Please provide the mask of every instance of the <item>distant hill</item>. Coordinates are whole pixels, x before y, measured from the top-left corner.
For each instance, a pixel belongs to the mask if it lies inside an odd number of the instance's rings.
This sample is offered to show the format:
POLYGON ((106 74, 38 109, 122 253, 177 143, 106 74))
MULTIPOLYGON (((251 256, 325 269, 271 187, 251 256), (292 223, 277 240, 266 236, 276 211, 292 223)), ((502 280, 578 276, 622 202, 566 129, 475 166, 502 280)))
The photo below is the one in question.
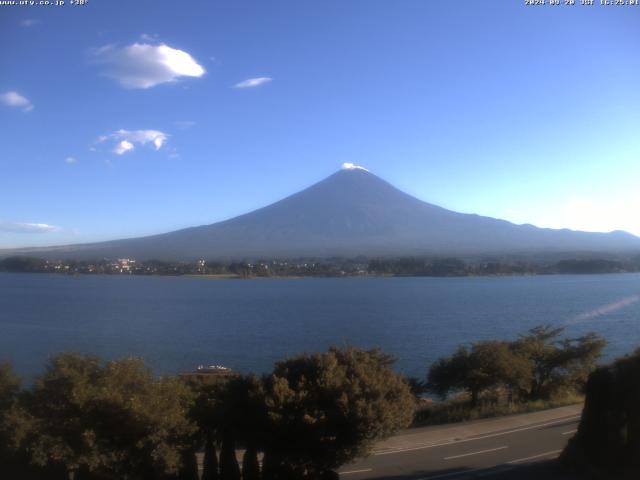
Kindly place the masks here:
POLYGON ((177 260, 274 258, 350 256, 454 255, 577 252, 613 252, 640 251, 640 238, 625 232, 597 233, 540 228, 530 225, 516 225, 507 221, 471 214, 458 213, 424 202, 401 191, 363 168, 348 166, 306 189, 268 206, 225 221, 146 237, 58 247, 5 250, 0 253, 4 256, 20 254, 67 259, 122 258, 177 260))

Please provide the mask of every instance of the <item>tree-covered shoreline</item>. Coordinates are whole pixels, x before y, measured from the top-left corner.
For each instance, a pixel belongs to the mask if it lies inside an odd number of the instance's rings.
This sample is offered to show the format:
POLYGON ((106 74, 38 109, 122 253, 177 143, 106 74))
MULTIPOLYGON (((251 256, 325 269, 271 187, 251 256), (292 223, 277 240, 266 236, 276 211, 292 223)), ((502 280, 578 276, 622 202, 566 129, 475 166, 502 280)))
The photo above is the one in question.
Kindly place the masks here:
POLYGON ((54 260, 25 256, 14 256, 0 260, 0 272, 23 273, 36 273, 134 275, 194 276, 224 278, 332 277, 375 276, 445 277, 488 276, 625 273, 640 272, 640 256, 614 256, 603 258, 588 256, 579 256, 575 258, 554 257, 497 258, 417 257, 370 258, 363 257, 341 258, 266 259, 223 261, 216 260, 176 261, 120 259, 72 260, 54 260))

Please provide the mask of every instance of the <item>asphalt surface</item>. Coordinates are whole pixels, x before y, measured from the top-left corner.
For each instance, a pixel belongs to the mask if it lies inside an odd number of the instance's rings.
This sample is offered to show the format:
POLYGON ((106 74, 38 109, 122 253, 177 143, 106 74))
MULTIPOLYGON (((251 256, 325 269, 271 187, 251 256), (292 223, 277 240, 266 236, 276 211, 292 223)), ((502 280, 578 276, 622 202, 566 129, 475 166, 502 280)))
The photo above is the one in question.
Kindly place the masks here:
POLYGON ((525 478, 526 469, 539 471, 532 478, 543 476, 547 480, 554 478, 571 478, 558 473, 553 459, 557 458, 571 436, 575 433, 579 420, 579 407, 571 409, 557 409, 554 415, 543 416, 534 414, 520 415, 493 422, 472 422, 465 428, 464 424, 436 429, 426 429, 399 437, 375 449, 372 456, 342 468, 340 474, 342 480, 388 479, 419 480, 482 478, 525 478))

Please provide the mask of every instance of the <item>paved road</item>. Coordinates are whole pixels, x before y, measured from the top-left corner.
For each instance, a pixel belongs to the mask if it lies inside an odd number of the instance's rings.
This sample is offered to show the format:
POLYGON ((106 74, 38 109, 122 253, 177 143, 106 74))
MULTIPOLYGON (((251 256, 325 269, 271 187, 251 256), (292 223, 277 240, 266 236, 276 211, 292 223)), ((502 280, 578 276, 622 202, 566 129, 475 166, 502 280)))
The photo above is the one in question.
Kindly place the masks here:
POLYGON ((523 466, 556 458, 577 428, 581 406, 572 406, 546 411, 440 427, 433 427, 407 431, 376 446, 372 456, 342 468, 340 472, 342 480, 388 479, 423 480, 481 478, 499 475, 523 466))

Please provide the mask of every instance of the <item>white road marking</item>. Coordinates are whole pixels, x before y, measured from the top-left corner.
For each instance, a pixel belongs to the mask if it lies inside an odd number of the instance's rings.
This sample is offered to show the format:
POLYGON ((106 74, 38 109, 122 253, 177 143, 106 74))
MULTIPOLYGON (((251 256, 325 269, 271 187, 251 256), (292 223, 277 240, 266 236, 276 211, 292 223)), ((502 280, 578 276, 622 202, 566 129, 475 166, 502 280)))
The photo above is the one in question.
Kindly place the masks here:
POLYGON ((555 451, 551 451, 540 454, 514 460, 507 462, 507 464, 515 464, 528 461, 529 460, 555 455, 561 452, 563 450, 553 450, 555 451))
POLYGON ((529 426, 506 431, 489 434, 482 436, 459 440, 452 440, 440 443, 426 444, 420 446, 386 451, 374 453, 374 456, 394 454, 424 449, 434 448, 436 447, 485 439, 520 432, 552 425, 578 419, 580 415, 567 417, 553 421, 529 426))
POLYGON ((509 465, 512 465, 534 459, 547 457, 558 454, 561 450, 552 451, 524 458, 514 460, 507 462, 504 466, 487 467, 456 471, 417 479, 418 480, 434 480, 452 477, 464 477, 476 473, 478 477, 483 477, 496 475, 511 470, 515 467, 509 465))
POLYGON ((478 451, 469 453, 456 455, 447 457, 444 457, 444 460, 448 460, 460 458, 475 455, 492 452, 500 450, 506 449, 509 447, 507 446, 500 446, 502 447, 497 447, 495 448, 478 451))
POLYGON ((575 430, 572 430, 560 433, 563 435, 569 435, 577 432, 577 429, 573 429, 575 430))
POLYGON ((341 475, 353 474, 358 473, 369 472, 373 470, 370 467, 369 469, 353 470, 352 471, 338 472, 341 475))
POLYGON ((553 451, 547 452, 529 457, 513 460, 506 463, 505 465, 492 467, 485 467, 466 470, 463 469, 459 471, 420 478, 416 480, 434 480, 452 477, 465 477, 476 472, 478 477, 483 477, 490 476, 506 472, 514 468, 512 465, 534 459, 547 457, 561 452, 561 450, 555 450, 553 451))

